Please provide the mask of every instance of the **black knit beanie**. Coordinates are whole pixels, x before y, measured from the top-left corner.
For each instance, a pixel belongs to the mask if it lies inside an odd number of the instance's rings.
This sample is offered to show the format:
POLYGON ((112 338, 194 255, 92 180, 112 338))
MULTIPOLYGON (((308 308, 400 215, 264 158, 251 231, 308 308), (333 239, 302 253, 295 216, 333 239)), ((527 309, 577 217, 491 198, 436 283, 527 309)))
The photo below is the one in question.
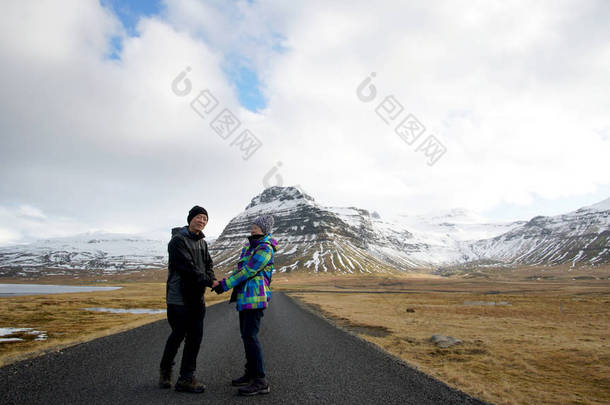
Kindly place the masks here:
POLYGON ((190 224, 191 220, 196 216, 200 214, 204 214, 205 216, 209 218, 208 213, 205 208, 195 205, 189 212, 187 219, 187 223, 190 224))

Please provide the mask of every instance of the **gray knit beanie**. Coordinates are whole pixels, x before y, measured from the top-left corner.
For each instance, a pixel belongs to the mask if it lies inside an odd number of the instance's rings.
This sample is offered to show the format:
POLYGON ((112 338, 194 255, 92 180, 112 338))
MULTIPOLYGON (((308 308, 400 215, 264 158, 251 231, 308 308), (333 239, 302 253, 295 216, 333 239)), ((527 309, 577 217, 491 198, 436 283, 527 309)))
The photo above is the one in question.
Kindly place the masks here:
POLYGON ((270 215, 262 215, 254 219, 253 224, 255 224, 260 227, 263 233, 267 234, 271 233, 274 223, 274 218, 270 215))

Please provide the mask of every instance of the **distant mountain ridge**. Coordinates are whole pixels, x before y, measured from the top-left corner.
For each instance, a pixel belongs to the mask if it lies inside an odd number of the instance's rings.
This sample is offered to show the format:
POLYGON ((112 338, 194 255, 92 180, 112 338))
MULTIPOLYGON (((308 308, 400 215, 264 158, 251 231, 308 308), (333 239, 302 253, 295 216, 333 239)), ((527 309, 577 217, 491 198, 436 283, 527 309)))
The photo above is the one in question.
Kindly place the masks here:
MULTIPOLYGON (((409 271, 414 269, 432 271, 440 267, 492 265, 551 265, 567 263, 574 266, 610 263, 610 198, 563 215, 535 217, 528 221, 490 222, 476 214, 463 209, 454 209, 430 215, 400 215, 394 218, 385 218, 374 212, 354 207, 330 207, 317 203, 312 197, 293 187, 271 187, 254 197, 243 211, 231 220, 217 239, 208 241, 216 269, 222 273, 232 269, 247 238, 252 220, 263 213, 271 213, 275 219, 274 236, 279 242, 275 260, 278 272, 312 272, 363 273, 409 271)), ((0 274, 28 275, 43 269, 69 270, 80 269, 100 269, 106 272, 136 271, 145 268, 162 268, 167 266, 167 240, 152 240, 133 235, 96 233, 67 238, 50 239, 27 245, 0 248, 0 274)))
POLYGON ((53 269, 53 274, 73 274, 75 270, 83 269, 88 270, 101 270, 106 273, 110 273, 136 271, 147 268, 162 268, 167 266, 167 243, 169 239, 165 241, 144 238, 138 235, 120 234, 101 232, 91 232, 68 237, 62 237, 39 240, 34 243, 4 247, 0 248, 0 274, 6 275, 23 276, 35 275, 42 269, 53 269))
POLYGON ((477 260, 491 260, 512 265, 524 264, 533 265, 552 265, 569 263, 573 266, 580 264, 596 265, 610 262, 610 198, 599 203, 565 214, 550 217, 540 216, 535 217, 526 223, 506 233, 490 239, 477 241, 469 245, 477 260))

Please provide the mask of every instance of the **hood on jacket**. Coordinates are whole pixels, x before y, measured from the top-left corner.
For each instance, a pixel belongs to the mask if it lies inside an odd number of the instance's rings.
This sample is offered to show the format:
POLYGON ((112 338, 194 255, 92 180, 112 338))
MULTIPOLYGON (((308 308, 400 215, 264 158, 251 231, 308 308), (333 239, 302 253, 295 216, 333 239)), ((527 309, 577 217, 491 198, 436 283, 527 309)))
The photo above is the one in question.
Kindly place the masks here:
POLYGON ((202 231, 198 234, 193 234, 188 228, 188 226, 184 226, 182 227, 178 227, 172 228, 172 237, 179 233, 185 236, 195 240, 199 240, 205 237, 204 233, 202 231))

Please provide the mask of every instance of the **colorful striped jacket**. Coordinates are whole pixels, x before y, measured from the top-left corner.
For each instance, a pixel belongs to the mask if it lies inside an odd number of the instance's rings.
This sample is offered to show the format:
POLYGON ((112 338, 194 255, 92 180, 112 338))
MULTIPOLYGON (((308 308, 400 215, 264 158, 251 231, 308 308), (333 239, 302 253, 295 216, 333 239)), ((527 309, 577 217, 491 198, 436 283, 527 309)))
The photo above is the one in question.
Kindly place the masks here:
POLYGON ((274 253, 277 248, 277 241, 269 234, 257 240, 250 238, 250 241, 243 246, 237 267, 230 276, 224 279, 220 283, 225 292, 235 287, 237 294, 237 310, 267 308, 271 293, 270 287, 271 279, 274 268, 274 253), (262 270, 254 277, 252 277, 260 270, 262 270))

